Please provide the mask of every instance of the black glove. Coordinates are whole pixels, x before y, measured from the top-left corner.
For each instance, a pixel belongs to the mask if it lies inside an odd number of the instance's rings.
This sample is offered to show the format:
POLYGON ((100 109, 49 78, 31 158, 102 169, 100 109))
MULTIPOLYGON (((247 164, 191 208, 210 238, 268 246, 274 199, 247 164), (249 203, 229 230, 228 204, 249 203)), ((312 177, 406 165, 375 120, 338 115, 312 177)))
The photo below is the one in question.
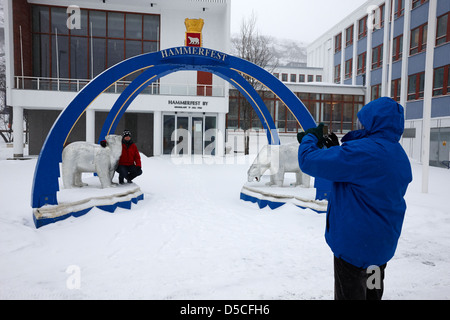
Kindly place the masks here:
POLYGON ((306 134, 305 132, 299 132, 297 135, 297 139, 300 144, 303 138, 306 134))
POLYGON ((107 144, 106 140, 102 140, 101 142, 100 140, 100 144, 103 148, 107 146, 107 144))
POLYGON ((315 128, 310 128, 303 132, 299 132, 297 135, 297 139, 300 144, 303 138, 303 137, 310 133, 317 137, 318 140, 321 140, 323 137, 323 129, 324 125, 325 124, 321 123, 315 128))
POLYGON ((308 135, 306 134, 311 134, 315 136, 318 140, 317 146, 320 148, 323 148, 324 144, 325 138, 323 135, 323 129, 324 125, 325 124, 321 123, 315 128, 312 128, 308 129, 304 132, 301 132, 297 134, 297 139, 300 144, 304 136, 308 135))
POLYGON ((325 124, 321 123, 315 128, 311 128, 305 131, 306 134, 313 134, 319 141, 319 142, 323 140, 323 129, 324 125, 325 124))
POLYGON ((335 146, 339 146, 340 145, 338 137, 332 132, 326 137, 324 141, 324 145, 328 148, 335 146))

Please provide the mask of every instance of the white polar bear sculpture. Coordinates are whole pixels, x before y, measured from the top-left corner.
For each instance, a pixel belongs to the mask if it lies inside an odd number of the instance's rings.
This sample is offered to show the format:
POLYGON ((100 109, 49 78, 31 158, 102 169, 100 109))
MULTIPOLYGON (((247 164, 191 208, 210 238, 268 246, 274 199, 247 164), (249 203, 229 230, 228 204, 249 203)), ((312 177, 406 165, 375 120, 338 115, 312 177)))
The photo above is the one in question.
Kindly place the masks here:
POLYGON ((82 182, 81 176, 83 172, 96 172, 101 183, 101 187, 104 188, 113 186, 112 179, 120 157, 122 152, 122 137, 118 135, 109 135, 105 138, 107 143, 106 147, 86 142, 74 142, 65 147, 62 154, 62 175, 64 188, 82 187, 87 185, 82 182))
POLYGON ((298 159, 298 153, 299 143, 290 143, 292 144, 278 145, 267 145, 262 148, 248 171, 248 181, 251 182, 255 180, 260 181, 261 176, 268 170, 270 170, 270 181, 267 185, 283 186, 284 174, 287 172, 294 172, 296 175, 296 185, 302 185, 308 188, 310 187, 310 176, 302 172, 299 166, 298 159))

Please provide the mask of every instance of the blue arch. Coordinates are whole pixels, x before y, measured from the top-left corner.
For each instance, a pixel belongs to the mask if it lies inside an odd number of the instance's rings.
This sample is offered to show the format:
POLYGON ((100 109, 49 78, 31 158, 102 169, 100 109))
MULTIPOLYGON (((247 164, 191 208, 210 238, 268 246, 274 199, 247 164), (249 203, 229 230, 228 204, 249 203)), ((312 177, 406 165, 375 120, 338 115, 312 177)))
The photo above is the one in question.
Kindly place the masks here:
POLYGON ((212 49, 192 47, 175 47, 152 53, 140 55, 123 61, 106 70, 95 78, 84 87, 58 117, 50 131, 45 141, 38 159, 34 175, 32 190, 31 204, 33 208, 39 208, 45 205, 58 205, 57 199, 59 168, 63 148, 72 130, 79 119, 94 100, 116 82, 130 74, 140 71, 144 71, 140 76, 136 78, 120 96, 112 108, 102 129, 102 136, 107 132, 112 133, 121 117, 133 99, 147 86, 152 82, 170 73, 182 70, 198 70, 212 72, 233 84, 249 101, 255 110, 268 133, 268 140, 270 144, 279 144, 276 128, 269 111, 258 94, 241 75, 246 75, 254 78, 262 83, 270 90, 285 104, 299 124, 305 130, 315 126, 314 120, 299 98, 280 81, 264 69, 250 62, 212 49))
MULTIPOLYGON (((164 65, 150 68, 138 77, 124 90, 111 109, 103 126, 99 138, 99 142, 104 139, 106 135, 114 133, 117 126, 121 118, 131 103, 145 88, 158 79, 170 73, 186 69, 185 65, 174 70, 172 65, 164 65)), ((265 105, 259 94, 254 89, 240 74, 235 71, 215 67, 203 68, 203 69, 213 73, 232 83, 252 105, 266 132, 269 144, 279 144, 279 139, 275 124, 267 108, 260 108, 265 105)))

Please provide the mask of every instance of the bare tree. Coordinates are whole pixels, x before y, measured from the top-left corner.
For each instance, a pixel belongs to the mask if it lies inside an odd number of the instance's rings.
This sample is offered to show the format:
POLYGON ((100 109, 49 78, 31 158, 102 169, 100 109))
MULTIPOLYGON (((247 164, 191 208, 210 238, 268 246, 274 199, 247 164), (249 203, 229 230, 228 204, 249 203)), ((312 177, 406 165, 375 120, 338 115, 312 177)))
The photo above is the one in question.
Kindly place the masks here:
MULTIPOLYGON (((275 69, 278 63, 270 45, 273 41, 272 37, 265 36, 260 34, 256 27, 257 21, 257 17, 253 11, 249 18, 243 18, 241 25, 240 32, 238 36, 231 39, 234 52, 232 53, 239 57, 255 64, 271 72, 275 69)), ((245 154, 249 154, 249 131, 252 127, 253 121, 258 119, 250 103, 246 100, 240 105, 241 127, 244 131, 245 150, 245 154)), ((255 79, 247 75, 243 75, 246 80, 252 85, 255 90, 259 91, 263 89, 263 85, 255 79)))

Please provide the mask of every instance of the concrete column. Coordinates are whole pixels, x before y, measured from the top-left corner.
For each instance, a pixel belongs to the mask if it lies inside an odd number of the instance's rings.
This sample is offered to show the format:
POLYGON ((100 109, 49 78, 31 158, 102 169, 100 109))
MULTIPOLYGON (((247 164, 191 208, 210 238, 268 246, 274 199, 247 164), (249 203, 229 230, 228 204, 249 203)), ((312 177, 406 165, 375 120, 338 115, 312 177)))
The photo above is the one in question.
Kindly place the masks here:
POLYGON ((358 45, 358 30, 357 32, 358 24, 358 20, 355 20, 353 24, 353 52, 352 57, 353 55, 352 69, 352 85, 356 85, 357 70, 358 58, 357 49, 358 45))
MULTIPOLYGON (((371 82, 372 60, 372 30, 367 30, 367 39, 366 60, 366 97, 365 102, 366 104, 370 102, 371 100, 371 82)), ((373 14, 369 14, 368 17, 368 21, 373 18, 373 14)))
POLYGON ((24 127, 23 126, 23 107, 20 107, 17 106, 13 107, 13 120, 12 127, 13 131, 14 145, 13 154, 14 158, 23 157, 23 145, 24 141, 23 136, 24 127))
MULTIPOLYGON (((390 52, 392 52, 392 42, 390 41, 391 37, 389 18, 391 15, 391 7, 388 1, 386 6, 385 4, 385 9, 383 41, 383 52, 382 73, 381 92, 380 96, 382 97, 386 96, 390 96, 390 86, 391 88, 390 81, 388 84, 388 71, 390 75, 392 72, 392 61, 390 52)), ((394 24, 394 19, 392 19, 392 27, 394 24)))
POLYGON ((154 132, 153 137, 154 135, 153 149, 154 147, 153 152, 154 156, 158 156, 162 154, 162 112, 160 111, 155 111, 154 114, 154 125, 153 123, 154 132))
POLYGON ((344 41, 346 34, 346 29, 344 28, 341 32, 341 61, 340 80, 340 84, 344 84, 345 76, 345 41, 344 41))
POLYGON ((408 77, 408 64, 410 43, 411 39, 410 38, 410 22, 411 10, 410 12, 411 4, 411 0, 405 0, 405 12, 404 19, 403 36, 402 59, 401 83, 400 104, 406 108, 407 97, 408 77))
POLYGON ((95 138, 95 110, 91 109, 88 108, 86 111, 86 141, 92 143, 96 143, 95 138))
POLYGON ((423 104, 423 119, 422 142, 422 193, 428 193, 429 157, 430 159, 430 129, 433 86, 433 78, 434 74, 433 70, 435 41, 436 40, 437 14, 437 0, 429 0, 429 7, 428 20, 427 41, 426 54, 425 71, 424 97, 423 104))

